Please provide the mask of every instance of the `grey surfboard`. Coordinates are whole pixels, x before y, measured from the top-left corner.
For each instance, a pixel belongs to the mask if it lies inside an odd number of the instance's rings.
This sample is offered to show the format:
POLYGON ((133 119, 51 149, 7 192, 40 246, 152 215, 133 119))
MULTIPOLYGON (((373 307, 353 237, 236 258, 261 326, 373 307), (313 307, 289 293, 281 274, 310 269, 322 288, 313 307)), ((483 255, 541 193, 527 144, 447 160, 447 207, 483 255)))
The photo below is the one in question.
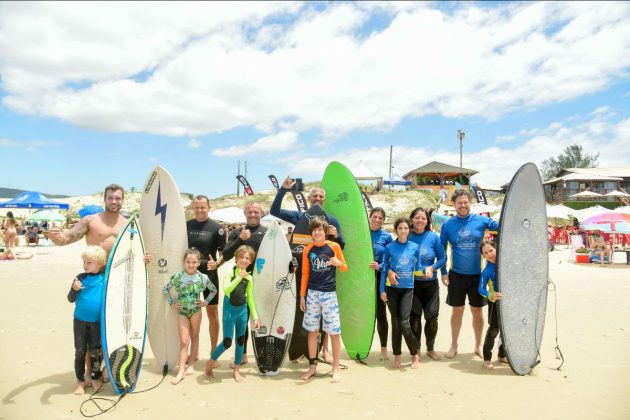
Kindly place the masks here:
POLYGON ((501 213, 497 259, 497 290, 504 295, 498 306, 501 335, 511 369, 518 375, 528 375, 536 365, 544 329, 548 284, 548 253, 546 209, 542 181, 537 167, 532 162, 522 166, 515 174, 509 186, 501 213))

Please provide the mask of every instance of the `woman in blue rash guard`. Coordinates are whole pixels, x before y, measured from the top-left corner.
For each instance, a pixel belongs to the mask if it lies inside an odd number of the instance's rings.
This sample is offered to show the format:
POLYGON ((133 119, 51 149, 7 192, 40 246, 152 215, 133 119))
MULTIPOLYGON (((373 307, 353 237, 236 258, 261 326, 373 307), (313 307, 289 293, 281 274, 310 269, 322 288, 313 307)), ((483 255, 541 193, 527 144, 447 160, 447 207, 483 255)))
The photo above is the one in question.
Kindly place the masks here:
POLYGON ((401 344, 403 335, 411 355, 411 369, 419 368, 418 341, 411 330, 410 323, 410 317, 414 287, 414 273, 418 267, 419 257, 419 249, 418 245, 408 240, 410 228, 410 221, 405 218, 398 218, 394 225, 397 236, 396 240, 386 246, 383 259, 380 288, 380 295, 382 300, 387 303, 390 311, 392 326, 392 346, 394 357, 394 368, 401 368, 401 344), (397 276, 389 281, 386 276, 390 268, 397 276))
POLYGON ((369 222, 371 239, 373 247, 374 259, 370 264, 370 268, 375 270, 375 276, 376 280, 375 285, 377 293, 376 312, 376 327, 380 342, 381 348, 381 356, 384 360, 388 360, 387 343, 387 339, 389 327, 387 317, 387 308, 385 302, 380 299, 379 293, 382 261, 385 247, 393 241, 392 235, 388 232, 382 229, 386 215, 384 210, 379 207, 372 209, 369 215, 369 222))

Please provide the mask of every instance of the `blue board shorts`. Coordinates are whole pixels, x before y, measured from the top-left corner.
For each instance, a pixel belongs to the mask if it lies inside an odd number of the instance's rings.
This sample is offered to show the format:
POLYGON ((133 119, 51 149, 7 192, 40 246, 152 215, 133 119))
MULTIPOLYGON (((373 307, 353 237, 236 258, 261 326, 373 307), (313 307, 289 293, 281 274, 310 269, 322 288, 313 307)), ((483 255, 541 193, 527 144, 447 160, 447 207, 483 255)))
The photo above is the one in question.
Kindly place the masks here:
POLYGON ((308 332, 316 332, 320 330, 320 321, 323 317, 323 325, 322 329, 327 333, 333 335, 340 334, 341 332, 339 313, 339 309, 336 292, 327 292, 317 291, 309 289, 307 293, 306 304, 306 309, 302 325, 308 332))

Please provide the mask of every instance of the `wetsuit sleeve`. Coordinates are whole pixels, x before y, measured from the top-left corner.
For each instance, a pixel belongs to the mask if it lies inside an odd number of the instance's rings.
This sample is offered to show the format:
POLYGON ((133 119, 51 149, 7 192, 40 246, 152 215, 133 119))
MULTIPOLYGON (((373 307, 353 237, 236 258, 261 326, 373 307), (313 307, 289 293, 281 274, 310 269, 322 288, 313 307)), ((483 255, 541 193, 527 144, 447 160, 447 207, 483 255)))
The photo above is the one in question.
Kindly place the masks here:
POLYGON ((163 293, 166 297, 168 305, 172 305, 174 301, 170 293, 170 290, 174 285, 177 281, 178 276, 179 278, 179 273, 175 273, 170 279, 169 282, 167 282, 163 288, 163 293))
POLYGON ((348 270, 348 266, 345 260, 343 252, 340 245, 334 242, 330 242, 329 245, 332 249, 336 258, 340 260, 343 264, 341 266, 337 267, 341 272, 345 272, 348 270))
POLYGON ((230 294, 236 287, 241 281, 243 279, 238 275, 239 273, 235 271, 237 270, 241 270, 237 268, 233 271, 232 271, 231 275, 227 276, 226 277, 224 284, 224 294, 229 297, 230 294))
POLYGON ((201 275, 206 287, 205 288, 210 292, 205 300, 205 304, 209 304, 216 295, 218 293, 217 289, 213 283, 212 283, 207 275, 200 273, 201 275))
POLYGON ((442 245, 444 252, 445 256, 444 259, 444 263, 441 268, 440 271, 443 276, 447 274, 447 268, 446 270, 448 259, 448 255, 446 252, 448 244, 448 242, 446 230, 444 225, 443 225, 441 230, 440 237, 440 241, 442 245))
POLYGON ((284 187, 280 187, 272 204, 270 209, 270 213, 274 216, 293 224, 296 225, 302 212, 286 210, 281 209, 282 201, 287 191, 284 187))
POLYGON ((223 250, 223 262, 228 261, 234 257, 234 252, 239 246, 243 244, 242 238, 241 240, 240 235, 242 228, 241 229, 232 231, 228 238, 227 244, 223 250))
POLYGON ((445 267, 446 263, 446 254, 440 238, 436 234, 434 245, 434 251, 438 260, 432 264, 434 271, 441 268, 445 267))
MULTIPOLYGON (((74 278, 73 280, 70 289, 69 294, 68 292, 67 298, 70 303, 74 303, 76 301, 77 297, 77 296, 80 291, 76 291, 72 289, 72 285, 74 282, 74 278)), ((82 273, 75 277, 77 280, 82 281, 85 277, 84 273, 82 273)))
POLYGON ((479 294, 487 298, 491 301, 495 301, 494 297, 494 293, 492 285, 490 283, 490 290, 488 290, 488 285, 492 279, 491 278, 487 270, 484 269, 481 275, 478 290, 479 294))
POLYGON ((385 287, 387 278, 387 274, 389 270, 389 252, 388 248, 385 248, 382 257, 382 264, 381 277, 379 287, 380 294, 381 293, 385 292, 385 287))
POLYGON ((308 286, 308 280, 309 282, 311 268, 309 259, 308 254, 313 245, 309 244, 304 248, 302 256, 302 273, 301 280, 300 297, 305 297, 308 286))
POLYGON ((247 278, 248 279, 248 283, 246 289, 247 302, 249 309, 251 318, 255 320, 259 319, 258 318, 255 304, 253 286, 253 278, 249 274, 247 278))

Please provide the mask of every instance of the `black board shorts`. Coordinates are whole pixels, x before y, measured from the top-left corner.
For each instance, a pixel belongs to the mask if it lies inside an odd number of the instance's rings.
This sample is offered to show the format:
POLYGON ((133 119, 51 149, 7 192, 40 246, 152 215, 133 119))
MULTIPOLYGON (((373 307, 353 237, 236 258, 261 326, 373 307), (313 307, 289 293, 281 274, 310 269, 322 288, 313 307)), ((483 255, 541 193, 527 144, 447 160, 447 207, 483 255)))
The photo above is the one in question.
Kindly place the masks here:
POLYGON ((478 289, 480 278, 480 274, 471 275, 458 273, 451 270, 448 274, 448 278, 449 282, 448 287, 448 292, 446 302, 449 306, 456 307, 465 305, 465 300, 467 295, 470 306, 475 307, 482 307, 487 305, 487 299, 483 296, 479 294, 478 289))

